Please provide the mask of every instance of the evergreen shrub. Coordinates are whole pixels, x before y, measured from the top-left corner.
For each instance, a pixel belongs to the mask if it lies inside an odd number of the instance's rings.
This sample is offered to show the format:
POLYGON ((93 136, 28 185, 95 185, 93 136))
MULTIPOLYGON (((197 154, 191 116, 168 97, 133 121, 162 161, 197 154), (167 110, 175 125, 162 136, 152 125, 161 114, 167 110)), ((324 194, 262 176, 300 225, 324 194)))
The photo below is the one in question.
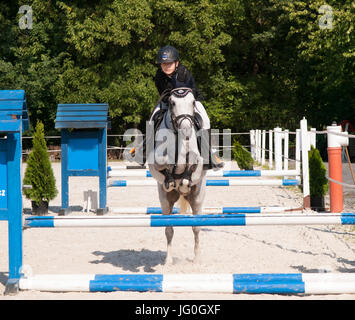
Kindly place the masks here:
POLYGON ((29 185, 33 188, 23 190, 26 198, 31 199, 33 206, 40 206, 43 202, 47 202, 47 207, 50 200, 54 199, 58 193, 56 186, 56 182, 47 150, 47 146, 44 137, 44 126, 41 121, 37 121, 34 135, 32 140, 33 144, 33 148, 28 157, 26 169, 23 182, 24 185, 29 185))
POLYGON ((237 140, 234 140, 233 145, 233 151, 232 149, 233 158, 238 164, 239 168, 243 170, 253 170, 253 165, 254 161, 250 153, 247 149, 242 146, 237 140))
POLYGON ((324 164, 320 154, 319 150, 312 146, 309 152, 309 172, 310 192, 310 196, 325 196, 329 188, 328 181, 326 174, 327 170, 324 164))

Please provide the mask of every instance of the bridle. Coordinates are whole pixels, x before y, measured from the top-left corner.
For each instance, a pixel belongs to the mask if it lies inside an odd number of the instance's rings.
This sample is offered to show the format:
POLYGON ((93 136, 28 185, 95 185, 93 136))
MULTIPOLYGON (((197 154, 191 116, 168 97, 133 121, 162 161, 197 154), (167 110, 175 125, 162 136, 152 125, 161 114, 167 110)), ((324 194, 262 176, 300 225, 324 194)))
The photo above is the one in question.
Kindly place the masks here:
POLYGON ((171 98, 173 96, 175 96, 181 98, 187 96, 188 93, 193 93, 191 88, 177 88, 170 91, 169 104, 169 109, 171 117, 171 121, 174 132, 176 134, 181 125, 181 124, 184 120, 188 120, 190 122, 192 129, 195 123, 195 99, 193 102, 194 106, 192 114, 181 114, 177 116, 174 113, 172 109, 173 107, 173 102, 171 98))

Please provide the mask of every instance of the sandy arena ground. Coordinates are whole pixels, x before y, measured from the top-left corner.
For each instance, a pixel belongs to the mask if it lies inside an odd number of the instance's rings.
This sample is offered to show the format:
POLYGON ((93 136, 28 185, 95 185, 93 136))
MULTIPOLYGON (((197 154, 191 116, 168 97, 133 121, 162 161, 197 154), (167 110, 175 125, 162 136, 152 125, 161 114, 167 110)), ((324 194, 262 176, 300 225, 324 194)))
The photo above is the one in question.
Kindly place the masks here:
MULTIPOLYGON (((193 264, 193 233, 190 227, 176 227, 173 242, 174 264, 169 266, 163 265, 166 254, 166 240, 163 228, 89 228, 28 229, 24 231, 23 263, 32 269, 33 274, 46 274, 105 273, 109 274, 130 273, 292 273, 323 272, 355 272, 355 226, 330 226, 315 225, 311 226, 266 226, 244 227, 203 227, 200 233, 201 263, 193 264)), ((8 274, 7 222, 0 221, 0 299, 93 299, 168 300, 193 299, 197 300, 222 299, 338 299, 355 300, 355 294, 297 296, 272 295, 183 293, 183 294, 121 292, 107 293, 59 293, 24 291, 15 296, 3 296, 8 274)), ((279 206, 302 207, 302 195, 296 188, 264 187, 208 187, 205 206, 279 206)), ((109 188, 108 195, 108 207, 129 206, 160 206, 156 187, 109 188)), ((70 179, 70 203, 76 215, 94 215, 84 212, 83 191, 90 190, 98 191, 98 178, 75 177, 70 179)), ((57 214, 61 204, 60 191, 58 197, 50 202, 50 215, 57 214)), ((60 163, 53 163, 58 189, 61 190, 60 163)), ((30 201, 23 198, 25 216, 29 214, 30 201)), ((347 212, 355 212, 354 201, 347 201, 347 212)))

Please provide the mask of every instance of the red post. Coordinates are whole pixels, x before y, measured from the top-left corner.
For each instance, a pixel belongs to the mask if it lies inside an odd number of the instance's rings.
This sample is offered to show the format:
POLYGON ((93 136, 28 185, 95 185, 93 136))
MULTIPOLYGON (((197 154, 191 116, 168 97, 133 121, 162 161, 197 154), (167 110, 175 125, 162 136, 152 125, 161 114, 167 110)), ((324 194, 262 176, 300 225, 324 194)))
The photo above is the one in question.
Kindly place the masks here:
MULTIPOLYGON (((342 147, 329 147, 328 150, 328 156, 329 176, 330 178, 340 182, 342 182, 342 163, 341 159, 342 147)), ((334 213, 338 213, 343 211, 343 190, 342 185, 331 181, 329 181, 330 189, 330 212, 334 213)))
MULTIPOLYGON (((338 182, 342 183, 342 159, 341 161, 342 146, 347 146, 349 142, 349 138, 347 137, 347 133, 342 133, 341 126, 338 126, 334 123, 333 125, 327 127, 328 151, 328 156, 329 178, 338 182)), ((338 213, 343 211, 343 190, 342 185, 336 182, 330 181, 330 212, 334 213, 338 213)))

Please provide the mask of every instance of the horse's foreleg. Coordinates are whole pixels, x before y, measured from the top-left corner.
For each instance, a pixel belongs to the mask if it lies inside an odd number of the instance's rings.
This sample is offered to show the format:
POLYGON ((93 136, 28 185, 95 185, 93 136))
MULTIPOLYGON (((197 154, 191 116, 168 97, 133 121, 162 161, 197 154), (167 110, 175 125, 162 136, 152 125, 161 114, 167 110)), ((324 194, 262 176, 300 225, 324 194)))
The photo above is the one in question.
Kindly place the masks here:
POLYGON ((167 254, 165 263, 167 264, 171 264, 173 263, 173 259, 171 250, 172 246, 172 239, 174 234, 174 230, 173 227, 166 227, 165 229, 165 233, 167 240, 167 254))
MULTIPOLYGON (((196 215, 201 214, 202 210, 203 202, 205 195, 205 185, 206 177, 204 176, 202 180, 199 183, 199 184, 194 187, 194 191, 195 193, 189 197, 189 201, 192 211, 193 215, 196 215)), ((200 256, 199 237, 200 227, 196 226, 192 227, 192 228, 194 235, 195 244, 194 245, 194 262, 199 262, 200 260, 200 256)))

